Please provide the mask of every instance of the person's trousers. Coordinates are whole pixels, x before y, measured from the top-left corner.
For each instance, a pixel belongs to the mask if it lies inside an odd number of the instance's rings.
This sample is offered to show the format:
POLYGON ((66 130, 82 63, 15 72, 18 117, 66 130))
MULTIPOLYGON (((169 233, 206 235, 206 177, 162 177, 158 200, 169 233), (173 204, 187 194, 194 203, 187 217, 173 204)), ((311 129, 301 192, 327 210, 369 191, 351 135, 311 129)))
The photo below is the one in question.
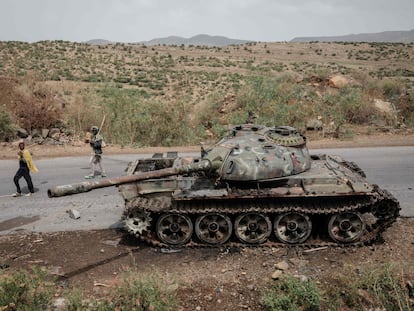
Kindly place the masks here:
POLYGON ((29 170, 28 168, 19 168, 14 177, 14 182, 16 186, 17 192, 17 193, 21 193, 21 189, 19 184, 19 180, 22 176, 26 181, 28 186, 29 191, 32 193, 34 193, 34 189, 32 181, 29 170))

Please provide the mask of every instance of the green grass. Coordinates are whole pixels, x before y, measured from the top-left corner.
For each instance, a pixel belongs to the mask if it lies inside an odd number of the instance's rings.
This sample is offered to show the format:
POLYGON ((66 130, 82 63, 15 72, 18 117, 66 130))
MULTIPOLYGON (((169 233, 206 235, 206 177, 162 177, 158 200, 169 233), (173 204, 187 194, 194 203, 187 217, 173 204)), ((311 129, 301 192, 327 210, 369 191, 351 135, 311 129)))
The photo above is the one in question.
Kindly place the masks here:
POLYGON ((313 311, 324 310, 321 308, 322 300, 322 293, 314 281, 303 282, 292 276, 288 275, 273 284, 270 289, 264 292, 262 296, 262 304, 270 311, 313 311))
POLYGON ((68 289, 61 294, 54 282, 48 281, 45 273, 39 268, 34 268, 32 272, 19 271, 9 275, 4 273, 0 275, 0 310, 34 311, 45 310, 53 310, 53 303, 56 297, 63 297, 65 301, 65 310, 72 311, 82 310, 83 311, 108 311, 121 310, 152 311, 173 311, 178 310, 179 305, 179 301, 174 290, 169 288, 156 273, 144 277, 134 272, 125 275, 120 284, 113 286, 108 294, 97 297, 83 294, 82 289, 78 287, 74 289, 68 289))
POLYGON ((179 302, 174 291, 168 289, 166 285, 162 282, 156 273, 142 279, 137 275, 132 273, 123 279, 121 283, 112 289, 109 296, 97 299, 83 296, 79 291, 74 291, 68 294, 68 311, 76 311, 78 310, 93 311, 132 310, 141 311, 173 311, 178 310, 179 302))
MULTIPOLYGON (((406 284, 412 284, 414 278, 414 274, 407 274, 402 267, 397 267, 391 264, 385 264, 381 265, 374 265, 361 268, 349 267, 341 271, 334 275, 330 275, 328 279, 323 283, 312 280, 303 282, 296 278, 288 275, 278 281, 274 281, 262 294, 262 304, 270 311, 309 311, 326 310, 330 311, 349 310, 388 310, 409 311, 414 309, 413 289, 406 284)), ((409 267, 404 267, 409 271, 414 271, 409 267)))
POLYGON ((22 272, 17 272, 10 276, 3 274, 0 275, 0 307, 8 306, 11 308, 5 310, 21 310, 28 311, 47 310, 51 300, 52 300, 55 289, 54 284, 47 281, 45 273, 40 268, 34 268, 31 274, 29 274, 22 272))

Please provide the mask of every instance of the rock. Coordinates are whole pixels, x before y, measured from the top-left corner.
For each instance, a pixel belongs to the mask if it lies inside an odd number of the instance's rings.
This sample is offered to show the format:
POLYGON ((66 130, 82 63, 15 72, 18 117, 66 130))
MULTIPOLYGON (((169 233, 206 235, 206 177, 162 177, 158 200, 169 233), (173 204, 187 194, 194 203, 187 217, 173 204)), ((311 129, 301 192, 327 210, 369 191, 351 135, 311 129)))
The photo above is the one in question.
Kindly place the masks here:
POLYGON ((56 298, 53 303, 53 310, 57 310, 58 311, 63 310, 61 311, 66 310, 66 304, 67 302, 65 298, 59 297, 60 298, 56 298))
POLYGON ((72 219, 78 219, 80 218, 80 214, 79 211, 78 211, 74 209, 71 209, 67 211, 69 215, 72 219))
POLYGON ((277 280, 280 279, 283 274, 283 271, 281 270, 275 270, 277 271, 273 272, 271 277, 273 280, 277 280))
POLYGON ((306 125, 306 129, 308 130, 312 130, 321 131, 323 128, 323 124, 321 120, 319 119, 311 119, 307 121, 306 125))
POLYGON ((329 86, 340 89, 349 84, 349 82, 344 76, 338 75, 333 77, 329 80, 329 86))
POLYGON ((280 262, 276 264, 275 263, 275 268, 279 270, 285 271, 289 269, 289 265, 288 262, 284 261, 282 261, 280 262))
POLYGON ((42 137, 41 136, 41 131, 38 129, 34 129, 31 134, 32 138, 42 137))
POLYGON ((53 139, 55 140, 59 140, 60 136, 60 129, 56 128, 52 128, 51 130, 50 128, 49 134, 48 136, 53 139))
POLYGON ((377 110, 385 114, 392 115, 393 117, 394 113, 394 108, 392 103, 390 102, 383 101, 379 99, 374 99, 374 105, 377 110))
POLYGON ((28 133, 25 129, 21 128, 18 128, 16 134, 19 138, 24 138, 28 137, 28 133))
POLYGON ((63 144, 65 144, 69 143, 69 137, 66 136, 66 134, 61 134, 59 138, 59 142, 63 144))
POLYGON ((292 258, 288 260, 295 266, 298 267, 303 267, 308 266, 306 265, 310 262, 307 260, 296 258, 292 258))
POLYGON ((41 132, 41 134, 43 138, 47 138, 49 134, 49 129, 42 129, 41 132))

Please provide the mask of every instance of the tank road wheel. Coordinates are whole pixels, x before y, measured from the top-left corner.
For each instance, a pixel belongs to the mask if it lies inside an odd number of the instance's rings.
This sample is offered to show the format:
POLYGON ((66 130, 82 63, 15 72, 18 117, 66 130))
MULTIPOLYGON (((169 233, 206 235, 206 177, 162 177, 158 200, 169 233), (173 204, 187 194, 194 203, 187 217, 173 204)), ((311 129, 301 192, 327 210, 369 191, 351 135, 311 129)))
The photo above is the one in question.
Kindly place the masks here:
POLYGON ((335 241, 341 243, 348 243, 353 242, 359 239, 363 234, 365 230, 365 224, 359 213, 346 212, 339 214, 333 215, 330 219, 328 226, 328 232, 331 238, 335 241))
POLYGON ((193 226, 191 220, 187 216, 178 214, 164 214, 159 217, 156 226, 156 232, 159 239, 163 242, 167 244, 174 245, 181 245, 187 243, 191 238, 193 231, 193 226))
POLYGON ((197 218, 195 224, 195 231, 198 238, 202 241, 209 244, 222 244, 226 242, 230 237, 232 233, 232 223, 229 217, 225 215, 212 213, 210 214, 202 215, 197 218))
POLYGON ((301 243, 307 240, 311 233, 312 229, 312 224, 308 216, 303 214, 292 212, 294 213, 287 213, 277 216, 276 217, 274 223, 274 231, 277 238, 281 241, 285 243, 292 244, 296 244, 301 243))
POLYGON ((258 213, 249 213, 247 214, 243 214, 238 216, 235 221, 235 233, 238 239, 243 242, 252 244, 265 242, 271 233, 271 222, 268 217, 258 213))

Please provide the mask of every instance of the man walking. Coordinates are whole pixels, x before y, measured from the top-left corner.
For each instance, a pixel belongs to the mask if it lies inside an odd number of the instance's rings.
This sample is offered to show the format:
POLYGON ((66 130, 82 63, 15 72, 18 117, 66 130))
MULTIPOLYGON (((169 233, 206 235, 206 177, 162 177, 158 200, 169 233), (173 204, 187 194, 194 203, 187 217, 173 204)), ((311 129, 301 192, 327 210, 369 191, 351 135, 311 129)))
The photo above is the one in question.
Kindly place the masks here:
POLYGON ((30 172, 36 173, 38 170, 35 165, 30 154, 29 150, 25 149, 25 144, 23 140, 18 143, 19 150, 17 154, 19 163, 19 168, 14 177, 14 181, 16 188, 16 193, 12 196, 18 197, 22 195, 21 190, 19 183, 19 180, 22 176, 26 180, 29 191, 25 196, 30 196, 34 194, 34 189, 31 177, 30 172))
POLYGON ((101 177, 106 177, 106 174, 103 168, 102 163, 102 153, 103 138, 99 133, 99 128, 96 126, 92 126, 91 129, 92 136, 90 140, 89 141, 90 146, 91 146, 93 151, 92 154, 90 161, 91 170, 91 174, 85 176, 86 179, 90 179, 95 177, 95 166, 98 165, 100 169, 101 175, 101 177))

